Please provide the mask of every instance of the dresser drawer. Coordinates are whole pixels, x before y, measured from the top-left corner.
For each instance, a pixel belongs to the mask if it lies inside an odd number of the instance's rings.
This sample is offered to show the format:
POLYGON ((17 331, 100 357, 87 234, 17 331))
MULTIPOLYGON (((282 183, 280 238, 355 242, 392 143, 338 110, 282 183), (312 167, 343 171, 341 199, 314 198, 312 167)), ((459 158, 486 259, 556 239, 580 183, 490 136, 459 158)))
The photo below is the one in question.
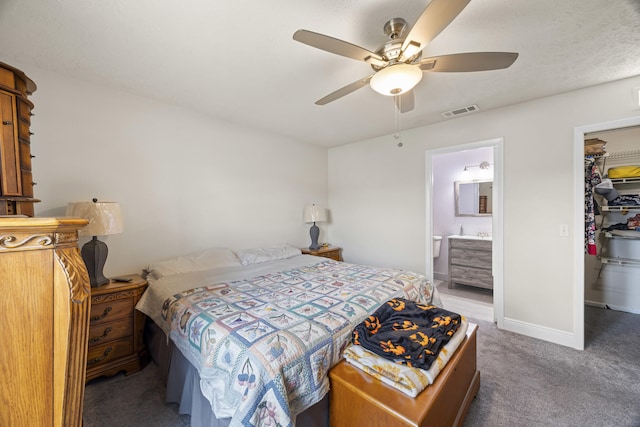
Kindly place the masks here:
POLYGON ((29 122, 22 120, 18 120, 18 134, 19 138, 29 142, 31 134, 30 130, 30 126, 29 122))
POLYGON ((449 241, 450 248, 469 249, 473 250, 492 251, 492 240, 486 240, 466 239, 451 238, 449 241))
POLYGON ((17 98, 17 105, 18 117, 23 120, 30 124, 31 118, 31 113, 32 105, 27 101, 21 98, 17 98))
POLYGON ((133 313, 133 300, 130 298, 95 304, 92 303, 90 319, 92 326, 100 324, 121 318, 128 317, 133 313))
POLYGON ((122 357, 127 356, 133 353, 133 341, 131 337, 125 339, 119 340, 89 348, 87 358, 87 367, 89 368, 104 364, 122 357))
POLYGON ((492 266, 492 253, 485 251, 451 248, 450 253, 450 261, 452 265, 460 265, 490 269, 492 266))
POLYGON ((21 169, 20 174, 21 172, 22 188, 22 195, 25 197, 34 197, 34 191, 33 186, 34 186, 32 174, 31 170, 25 170, 21 169))
POLYGON ((106 323, 92 324, 90 327, 88 344, 90 348, 93 347, 132 335, 133 327, 133 318, 131 315, 130 317, 106 323))
POLYGON ((30 149, 30 144, 21 141, 19 145, 20 147, 20 163, 21 169, 29 171, 33 170, 32 169, 32 165, 30 149))
POLYGON ((491 270, 464 266, 451 265, 450 270, 450 282, 457 283, 466 284, 491 289, 493 288, 493 278, 491 270))

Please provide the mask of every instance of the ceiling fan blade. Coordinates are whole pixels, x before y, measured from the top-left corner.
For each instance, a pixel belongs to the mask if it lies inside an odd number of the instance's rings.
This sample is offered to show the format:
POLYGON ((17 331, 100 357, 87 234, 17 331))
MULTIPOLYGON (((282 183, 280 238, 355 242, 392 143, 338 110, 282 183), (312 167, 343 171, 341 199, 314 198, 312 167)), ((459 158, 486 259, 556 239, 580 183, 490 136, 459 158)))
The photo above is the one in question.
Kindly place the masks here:
POLYGON ((354 82, 339 89, 326 96, 315 102, 316 105, 324 105, 328 103, 336 100, 353 92, 358 89, 368 85, 373 75, 371 75, 364 78, 354 82))
POLYGON ((325 51, 350 58, 363 61, 381 67, 386 66, 387 62, 379 55, 366 49, 348 42, 325 35, 302 29, 296 31, 293 36, 294 40, 325 51))
POLYGON ((394 96, 394 100, 396 108, 401 112, 399 113, 405 113, 414 109, 415 105, 415 98, 412 90, 404 93, 400 95, 394 96))
POLYGON ((426 58, 418 63, 421 69, 425 71, 442 72, 468 72, 494 70, 507 68, 513 64, 518 57, 518 53, 500 52, 474 52, 472 53, 464 53, 445 55, 426 58))
POLYGON ((432 41, 439 33, 451 23, 462 10, 466 7, 470 0, 432 0, 427 6, 412 28, 409 32, 404 41, 401 50, 400 61, 405 61, 424 49, 428 43, 432 41))

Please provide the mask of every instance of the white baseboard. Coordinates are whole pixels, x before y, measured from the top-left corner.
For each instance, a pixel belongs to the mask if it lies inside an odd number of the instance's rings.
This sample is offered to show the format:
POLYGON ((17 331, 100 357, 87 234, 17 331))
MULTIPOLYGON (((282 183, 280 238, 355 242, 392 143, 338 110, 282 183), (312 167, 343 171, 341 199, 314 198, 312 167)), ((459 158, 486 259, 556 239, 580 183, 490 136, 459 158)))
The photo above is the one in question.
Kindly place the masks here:
POLYGON ((580 349, 582 349, 578 343, 577 337, 572 333, 530 323, 508 318, 505 318, 499 328, 506 330, 546 341, 565 346, 580 349))
POLYGON ((611 309, 613 310, 626 312, 634 314, 640 314, 640 310, 632 308, 621 306, 613 305, 595 301, 585 300, 585 304, 587 305, 605 309, 611 309))

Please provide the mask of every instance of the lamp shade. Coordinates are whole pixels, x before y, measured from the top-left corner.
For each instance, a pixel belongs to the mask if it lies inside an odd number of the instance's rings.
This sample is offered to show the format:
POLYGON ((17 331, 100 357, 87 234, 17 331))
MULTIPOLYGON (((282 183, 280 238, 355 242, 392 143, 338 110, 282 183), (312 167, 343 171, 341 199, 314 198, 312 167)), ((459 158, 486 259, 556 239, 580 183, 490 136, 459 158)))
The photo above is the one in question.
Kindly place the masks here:
POLYGON ((384 95, 391 96, 400 95, 410 90, 418 84, 422 78, 423 73, 418 65, 412 65, 404 63, 391 65, 380 70, 371 78, 370 83, 371 87, 377 92, 384 95))
POLYGON ((123 232, 123 221, 119 203, 113 202, 99 202, 95 199, 95 201, 83 202, 72 202, 68 204, 66 212, 67 216, 86 218, 90 222, 87 226, 79 230, 79 235, 86 235, 93 236, 117 234, 123 232))
POLYGON ((326 210, 320 206, 313 204, 315 205, 309 205, 304 207, 303 218, 305 223, 318 222, 322 222, 327 221, 327 214, 326 210))

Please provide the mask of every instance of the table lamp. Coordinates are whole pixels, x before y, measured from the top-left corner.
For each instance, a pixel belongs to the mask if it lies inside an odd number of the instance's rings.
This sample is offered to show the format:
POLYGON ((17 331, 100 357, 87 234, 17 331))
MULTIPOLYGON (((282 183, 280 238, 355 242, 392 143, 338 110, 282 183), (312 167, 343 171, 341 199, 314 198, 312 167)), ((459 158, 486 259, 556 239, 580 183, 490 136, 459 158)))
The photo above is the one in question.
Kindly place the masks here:
POLYGON ((87 226, 79 230, 78 235, 92 236, 92 239, 84 245, 81 250, 81 254, 89 275, 91 287, 98 287, 103 285, 109 283, 109 279, 105 278, 103 270, 108 254, 108 248, 106 244, 98 239, 97 236, 117 234, 123 232, 123 224, 121 212, 119 204, 115 202, 100 202, 95 198, 90 202, 72 202, 68 204, 67 211, 68 216, 86 218, 89 222, 87 226))
POLYGON ((327 221, 327 214, 326 209, 314 204, 309 206, 305 206, 303 213, 304 223, 313 223, 310 229, 311 245, 309 248, 311 250, 317 250, 321 247, 318 243, 319 232, 319 228, 316 226, 316 222, 320 222, 327 221))

